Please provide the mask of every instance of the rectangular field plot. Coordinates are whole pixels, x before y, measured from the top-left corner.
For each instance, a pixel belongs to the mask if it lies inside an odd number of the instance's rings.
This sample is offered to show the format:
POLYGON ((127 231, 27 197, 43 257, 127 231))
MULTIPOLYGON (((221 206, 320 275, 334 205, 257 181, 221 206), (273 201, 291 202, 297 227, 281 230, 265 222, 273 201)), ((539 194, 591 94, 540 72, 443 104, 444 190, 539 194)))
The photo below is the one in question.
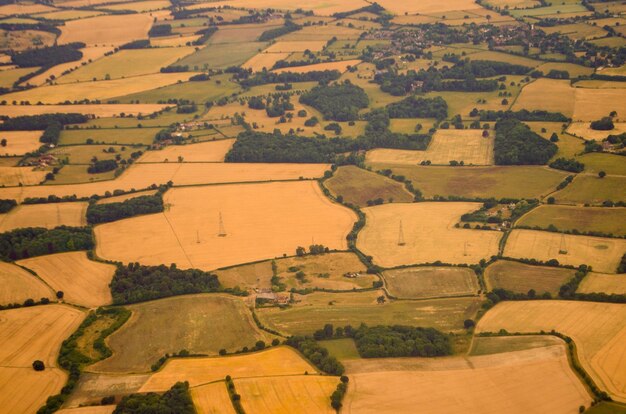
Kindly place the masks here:
POLYGON ((146 38, 153 21, 153 18, 147 14, 128 14, 124 15, 115 15, 101 16, 71 21, 66 22, 61 28, 62 32, 58 40, 58 44, 63 44, 75 42, 83 42, 88 45, 95 44, 120 45, 138 39, 146 38))
POLYGON ((567 116, 573 116, 576 97, 576 90, 570 86, 569 80, 558 80, 543 78, 534 81, 526 85, 513 105, 511 109, 515 111, 522 109, 526 109, 530 110, 541 109, 553 112, 559 112, 567 116))
POLYGON ((583 264, 591 265, 594 270, 605 273, 615 273, 621 258, 626 250, 626 240, 620 239, 568 235, 543 231, 523 230, 513 230, 507 240, 503 256, 518 258, 532 258, 543 261, 556 259, 562 264, 577 266, 583 264))
POLYGON ((496 288, 500 288, 518 293, 526 293, 532 289, 539 295, 547 291, 554 296, 558 295, 559 288, 573 277, 575 270, 552 267, 536 266, 528 265, 513 261, 508 261, 500 260, 488 266, 485 272, 485 279, 488 290, 492 290, 496 288))
POLYGON ((385 412, 412 412, 417 406, 424 412, 443 412, 453 414, 495 414, 504 412, 512 414, 532 414, 553 413, 566 414, 577 410, 580 405, 589 406, 591 398, 583 385, 571 369, 563 345, 511 353, 460 358, 448 358, 425 361, 413 358, 389 359, 377 361, 356 362, 348 364, 348 370, 363 370, 350 376, 350 384, 344 403, 346 413, 370 414, 385 412), (395 398, 389 398, 389 392, 394 394, 395 398))
POLYGON ((548 228, 551 224, 560 230, 577 230, 581 232, 598 232, 607 234, 622 235, 626 235, 626 208, 618 207, 613 208, 593 207, 585 207, 554 205, 542 205, 534 209, 517 221, 516 225, 521 226, 548 228))
POLYGON ((141 163, 158 162, 174 162, 178 160, 182 157, 182 161, 187 162, 223 162, 226 154, 232 146, 235 140, 233 139, 225 139, 194 144, 180 145, 175 145, 169 146, 161 150, 151 151, 146 152, 137 162, 141 163))
MULTIPOLYGON (((90 140, 94 143, 117 144, 138 144, 149 145, 154 141, 156 133, 160 131, 160 128, 141 128, 107 129, 79 129, 65 130, 61 132, 60 141, 60 145, 68 145, 83 144, 90 140)), ((103 159, 99 155, 98 159, 103 159)), ((61 147, 59 151, 64 150, 61 147)))
POLYGON ((388 270, 383 273, 388 289, 391 295, 401 298, 410 298, 417 299, 419 298, 476 295, 479 288, 477 277, 473 270, 468 268, 442 267, 416 267, 412 268, 408 268, 388 270))
POLYGON ((501 353, 505 353, 545 347, 556 345, 563 345, 563 340, 555 336, 547 335, 522 335, 518 336, 487 336, 483 337, 475 336, 472 343, 472 347, 469 354, 475 356, 482 355, 489 355, 501 353))
POLYGON ((480 207, 480 203, 456 202, 425 202, 412 204, 390 204, 362 209, 366 216, 366 225, 358 235, 357 246, 364 254, 372 256, 374 263, 384 267, 390 267, 439 261, 456 264, 468 263, 476 263, 497 254, 499 241, 502 235, 500 232, 458 228, 454 227, 462 215, 476 210, 480 207))
POLYGON ((607 391, 615 400, 626 402, 626 358, 624 358, 626 345, 626 306, 621 304, 563 301, 531 301, 527 302, 502 302, 485 314, 478 324, 477 332, 497 332, 501 329, 505 329, 509 332, 534 332, 555 330, 572 338, 576 345, 578 356, 583 366, 600 388, 607 391))
POLYGON ((0 139, 6 139, 6 146, 0 146, 0 156, 9 156, 22 155, 37 150, 42 144, 39 139, 44 131, 2 131, 0 134, 0 139))
POLYGON ((74 226, 84 226, 86 223, 86 213, 88 202, 67 202, 65 203, 57 203, 26 205, 21 205, 16 207, 6 214, 0 214, 0 232, 4 232, 23 227, 44 227, 50 229, 61 225, 74 226))
POLYGON ((213 186, 172 189, 165 195, 166 211, 162 214, 152 214, 97 226, 95 231, 98 242, 97 252, 101 257, 128 262, 138 261, 144 264, 174 263, 183 268, 197 268, 207 270, 295 253, 297 246, 309 246, 312 240, 331 249, 346 249, 346 237, 357 217, 352 211, 331 202, 323 196, 316 181, 301 182, 213 186))
POLYGON ((626 277, 620 274, 616 275, 596 273, 592 272, 585 277, 576 292, 585 293, 596 293, 600 292, 608 294, 613 294, 622 295, 626 294, 626 277))

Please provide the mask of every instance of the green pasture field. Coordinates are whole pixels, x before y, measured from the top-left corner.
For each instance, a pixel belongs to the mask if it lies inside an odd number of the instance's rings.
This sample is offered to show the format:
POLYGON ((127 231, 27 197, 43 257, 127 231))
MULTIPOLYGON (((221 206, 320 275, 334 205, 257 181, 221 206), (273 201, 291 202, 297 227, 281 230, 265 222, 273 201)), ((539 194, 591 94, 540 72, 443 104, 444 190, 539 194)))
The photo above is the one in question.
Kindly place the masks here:
POLYGON ((328 350, 329 354, 340 360, 357 359, 361 358, 359 354, 353 339, 351 338, 341 338, 343 339, 338 339, 318 341, 318 344, 328 350))
POLYGON ((412 134, 416 133, 416 129, 415 129, 418 124, 422 124, 422 128, 419 131, 419 133, 426 133, 434 126, 435 120, 431 118, 405 118, 401 119, 391 119, 389 128, 392 132, 408 134, 412 134))
POLYGON ((565 283, 572 278, 575 270, 552 267, 533 266, 513 261, 500 260, 488 266, 485 272, 485 280, 488 290, 500 288, 518 293, 526 293, 533 288, 538 295, 548 292, 554 297, 558 294, 559 288, 565 283))
POLYGON ((160 129, 158 128, 118 128, 106 129, 102 128, 100 129, 78 129, 62 130, 60 138, 59 145, 65 145, 82 144, 86 143, 88 139, 92 139, 94 143, 117 144, 125 145, 134 144, 150 145, 153 141, 156 134, 160 129))
POLYGON ((556 226, 559 230, 577 230, 581 232, 594 232, 611 233, 617 235, 626 235, 626 208, 620 207, 613 208, 595 207, 587 207, 552 205, 542 205, 537 208, 532 210, 517 221, 516 225, 520 226, 539 227, 545 229, 552 225, 556 226))
POLYGON ((577 157, 577 160, 585 164, 585 172, 596 173, 604 170, 607 174, 618 175, 626 175, 626 160, 623 156, 607 153, 589 153, 577 157))
POLYGON ((574 179, 572 183, 562 190, 554 194, 557 201, 562 203, 591 204, 600 204, 607 200, 615 202, 620 201, 626 201, 626 177, 618 176, 607 176, 601 179, 596 175, 580 175, 574 179))
POLYGON ((195 53, 186 57, 177 63, 180 65, 188 65, 191 70, 203 70, 211 68, 225 68, 231 66, 237 66, 242 64, 267 46, 267 43, 261 42, 244 42, 246 43, 228 44, 211 44, 201 49, 195 53))
POLYGON ((93 157, 95 157, 99 160, 114 159, 117 155, 121 155, 123 159, 128 159, 131 153, 137 151, 146 149, 142 146, 140 147, 113 145, 69 145, 65 146, 59 146, 48 152, 61 160, 65 160, 70 164, 90 164, 93 157), (108 150, 112 147, 116 152, 106 152, 103 150, 108 150))
POLYGON ((88 165, 64 165, 56 175, 54 180, 47 180, 45 184, 53 185, 64 184, 71 184, 95 182, 115 179, 115 171, 111 171, 95 174, 91 174, 87 172, 88 165))

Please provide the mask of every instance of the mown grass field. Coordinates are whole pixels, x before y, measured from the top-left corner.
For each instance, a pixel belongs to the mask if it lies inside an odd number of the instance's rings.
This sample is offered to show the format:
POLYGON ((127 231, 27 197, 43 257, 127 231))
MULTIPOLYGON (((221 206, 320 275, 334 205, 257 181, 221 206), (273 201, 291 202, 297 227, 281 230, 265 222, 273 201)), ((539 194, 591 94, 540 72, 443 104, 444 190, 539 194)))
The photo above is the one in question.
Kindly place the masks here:
POLYGON ((556 226, 559 230, 577 230, 581 232, 599 232, 609 234, 622 235, 626 235, 626 208, 581 207, 573 206, 547 205, 542 205, 537 208, 529 212, 516 222, 517 226, 539 227, 545 229, 552 225, 556 226))
POLYGON ((386 286, 391 295, 401 298, 415 299, 454 296, 476 295, 479 289, 478 281, 474 271, 468 268, 456 267, 415 267, 413 268, 408 268, 388 270, 384 271, 383 275, 386 282, 386 286))
POLYGON ((574 270, 560 268, 528 265, 513 261, 500 260, 488 266, 485 272, 485 280, 488 290, 499 288, 519 293, 526 293, 532 289, 539 295, 547 292, 554 296, 558 294, 559 288, 573 277, 575 272, 574 270))
POLYGON ((340 360, 355 359, 361 358, 359 354, 354 341, 352 338, 343 338, 341 339, 337 339, 318 341, 320 345, 328 350, 329 354, 335 357, 340 360))
MULTIPOLYGON (((143 147, 137 147, 114 145, 100 145, 96 144, 84 145, 71 145, 66 145, 57 147, 48 152, 61 160, 66 160, 69 165, 82 164, 91 164, 94 157, 100 160, 113 159, 120 154, 123 158, 127 158, 131 152, 146 149, 143 147), (108 152, 112 147, 115 152, 108 152)), ((119 131, 115 130, 114 134, 123 134, 125 130, 119 131)), ((73 138, 80 140, 80 134, 74 134, 73 138)), ((105 139, 109 137, 105 134, 103 134, 105 139)), ((81 131, 87 133, 87 131, 81 131)))

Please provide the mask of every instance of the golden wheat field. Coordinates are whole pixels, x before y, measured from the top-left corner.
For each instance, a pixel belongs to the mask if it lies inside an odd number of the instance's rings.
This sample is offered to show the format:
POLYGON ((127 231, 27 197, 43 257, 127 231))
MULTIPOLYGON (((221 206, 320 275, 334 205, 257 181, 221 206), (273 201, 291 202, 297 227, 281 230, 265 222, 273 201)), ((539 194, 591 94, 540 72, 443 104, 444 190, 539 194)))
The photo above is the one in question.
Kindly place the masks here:
POLYGON ((38 301, 42 298, 47 298, 52 299, 54 295, 51 289, 35 276, 20 267, 10 263, 0 262, 0 285, 3 289, 0 289, 0 304, 5 305, 13 303, 17 303, 21 304, 27 299, 31 299, 38 301))
POLYGON ((137 162, 141 163, 160 162, 177 162, 181 156, 183 162, 223 162, 226 154, 230 149, 236 140, 232 139, 226 139, 224 140, 219 140, 193 144, 168 146, 161 150, 147 151, 137 162))
POLYGON ((386 270, 383 274, 389 293, 394 296, 401 298, 409 298, 413 299, 476 295, 480 288, 478 282, 476 275, 472 269, 460 267, 433 267, 426 266, 418 267, 386 270))
POLYGON ((626 305, 588 302, 554 301, 533 301, 529 302, 503 302, 488 312, 480 321, 477 327, 478 332, 496 332, 502 329, 512 332, 534 332, 555 330, 572 338, 577 346, 577 354, 584 367, 594 380, 616 400, 626 401, 626 360, 625 356, 626 336, 626 305))
POLYGON ((344 402, 344 412, 352 413, 411 412, 416 406, 425 412, 493 414, 505 412, 515 414, 569 413, 576 412, 581 405, 589 406, 591 398, 584 386, 571 369, 563 345, 549 347, 484 356, 443 358, 434 360, 410 358, 363 361, 359 360, 346 362, 350 383, 344 402), (393 394, 395 398, 389 398, 389 394, 393 394))
POLYGON ((381 0, 379 4, 395 14, 416 14, 439 13, 449 12, 461 10, 478 9, 476 3, 471 0, 450 0, 445 2, 434 0, 412 0, 399 2, 392 0, 381 0))
POLYGON ((11 413, 35 413, 46 402, 47 398, 60 392, 67 380, 67 374, 62 370, 58 368, 47 368, 42 372, 34 371, 31 366, 23 367, 12 367, 2 366, 0 369, 0 403, 4 412, 11 413))
POLYGON ((42 144, 38 141, 44 131, 2 131, 0 134, 0 140, 5 138, 7 143, 5 147, 0 147, 0 156, 9 156, 22 155, 37 150, 42 144))
POLYGON ((237 7, 245 7, 259 9, 271 8, 289 10, 294 10, 299 8, 309 10, 313 10, 315 14, 323 16, 330 16, 336 13, 350 11, 363 7, 368 6, 368 3, 363 0, 332 0, 328 1, 318 0, 309 1, 301 0, 257 0, 253 3, 243 0, 222 0, 210 3, 212 7, 228 6, 237 7))
POLYGON ((5 186, 9 187, 13 186, 30 185, 36 185, 42 183, 48 171, 42 170, 37 170, 32 167, 4 167, 0 166, 0 186, 5 186))
POLYGON ((564 264, 577 266, 583 264, 589 265, 596 271, 607 273, 615 273, 621 258, 626 250, 626 240, 622 239, 606 238, 587 236, 576 236, 544 231, 524 230, 513 230, 510 234, 505 245, 504 256, 516 258, 531 258, 544 261, 555 259, 564 264))
POLYGON ((281 60, 284 60, 290 56, 292 52, 280 52, 272 53, 262 52, 255 55, 243 64, 242 63, 242 67, 250 69, 253 71, 261 71, 265 69, 269 70, 272 69, 275 63, 281 60))
POLYGON ((115 405, 104 405, 102 406, 89 406, 73 408, 62 409, 56 412, 62 414, 112 414, 115 409, 115 405))
POLYGON ((113 117, 121 114, 132 115, 136 116, 140 114, 147 115, 161 110, 170 106, 166 104, 83 104, 81 105, 12 105, 0 106, 0 115, 12 117, 50 113, 79 113, 101 117, 113 117))
POLYGON ((21 205, 16 207, 6 214, 0 214, 0 231, 3 232, 23 227, 38 227, 53 228, 61 225, 74 226, 83 226, 87 223, 85 216, 88 204, 87 202, 69 202, 67 203, 57 203, 26 205, 21 205))
POLYGON ((115 270, 115 265, 96 262, 88 259, 86 252, 78 251, 35 257, 18 261, 20 265, 32 270, 56 291, 63 291, 66 302, 91 308, 108 304, 112 301, 109 286, 115 270))
POLYGON ((621 275, 606 274, 591 272, 583 279, 576 292, 587 293, 593 293, 602 292, 608 294, 613 294, 622 295, 626 294, 626 278, 621 275))
POLYGON ((236 414, 229 396, 228 393, 225 382, 221 381, 195 387, 191 389, 191 395, 198 414, 236 414))
POLYGON ((152 24, 152 18, 146 14, 127 14, 125 15, 108 15, 70 21, 66 22, 62 28, 62 32, 58 40, 58 44, 63 44, 75 42, 82 42, 88 45, 110 45, 117 46, 135 40, 145 38, 152 24))
POLYGON ((94 229, 97 241, 97 255, 103 258, 128 262, 138 261, 145 264, 176 263, 179 267, 209 270, 231 265, 286 255, 294 255, 297 247, 320 243, 332 249, 345 249, 347 235, 356 219, 355 214, 346 208, 331 202, 325 198, 316 182, 303 182, 230 185, 178 188, 167 191, 164 201, 167 207, 164 213, 147 215, 98 226, 94 229))
POLYGON ((457 228, 453 226, 459 222, 461 215, 477 210, 481 204, 466 202, 425 202, 412 204, 390 204, 362 209, 366 216, 366 225, 358 235, 357 246, 367 255, 371 255, 375 263, 385 267, 441 261, 445 263, 475 263, 497 253, 499 241, 502 235, 500 232, 457 228))

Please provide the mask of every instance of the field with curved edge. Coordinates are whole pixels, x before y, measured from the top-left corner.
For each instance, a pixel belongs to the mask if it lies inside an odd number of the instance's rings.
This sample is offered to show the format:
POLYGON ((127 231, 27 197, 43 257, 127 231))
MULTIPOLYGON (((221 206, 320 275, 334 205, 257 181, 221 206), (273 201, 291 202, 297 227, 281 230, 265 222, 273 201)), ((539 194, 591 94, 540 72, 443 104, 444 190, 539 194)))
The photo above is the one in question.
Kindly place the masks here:
POLYGON ((479 289, 478 279, 474 271, 468 268, 460 267, 414 267, 412 268, 393 269, 384 271, 383 275, 386 282, 386 286, 390 294, 400 298, 412 298, 410 299, 456 296, 476 295, 479 289))
POLYGON ((578 356, 583 366, 598 385, 615 399, 622 402, 626 402, 626 360, 624 356, 626 349, 626 305, 601 303, 561 301, 530 301, 526 302, 502 302, 485 314, 478 324, 476 332, 497 332, 501 329, 505 329, 509 332, 534 332, 555 330, 572 338, 576 344, 578 356))
POLYGON ((86 225, 86 213, 88 202, 67 202, 65 203, 33 204, 34 205, 19 205, 6 214, 0 214, 0 232, 10 231, 17 228, 28 227, 38 227, 53 228, 61 225, 74 226, 82 226, 86 225))
POLYGON ((358 235, 357 246, 364 254, 372 256, 374 263, 384 267, 424 263, 432 263, 439 260, 444 263, 463 264, 477 263, 482 259, 487 259, 493 255, 497 254, 499 241, 502 236, 501 232, 456 228, 454 226, 463 214, 477 210, 482 204, 469 202, 426 202, 409 204, 389 204, 362 209, 366 216, 366 225, 358 235))
POLYGON ((611 208, 595 207, 586 207, 555 205, 541 205, 523 216, 516 223, 517 226, 539 227, 545 229, 552 225, 561 230, 577 230, 581 232, 601 232, 607 234, 626 235, 626 208, 620 207, 611 208))
POLYGON ((97 226, 94 230, 97 241, 97 253, 100 257, 127 262, 139 261, 144 264, 176 263, 180 268, 197 268, 207 270, 281 256, 294 254, 298 246, 309 246, 313 242, 334 249, 346 249, 346 237, 357 217, 352 211, 331 202, 323 196, 316 181, 293 182, 174 188, 166 193, 164 200, 167 207, 165 212, 137 217, 97 226), (224 228, 220 230, 220 216, 224 228), (225 235, 220 236, 223 229, 225 235))
POLYGON ((0 305, 6 305, 12 303, 18 303, 22 304, 26 299, 31 299, 38 301, 43 297, 51 299, 55 297, 54 292, 39 279, 35 276, 20 267, 10 263, 0 262, 0 286, 3 286, 0 290, 0 305))
POLYGON ((536 266, 532 266, 514 261, 498 260, 487 267, 484 274, 486 286, 488 290, 492 290, 496 288, 500 288, 518 293, 526 293, 531 289, 535 290, 538 295, 547 292, 554 296, 558 294, 559 288, 573 277, 575 272, 574 270, 554 267, 536 266))

